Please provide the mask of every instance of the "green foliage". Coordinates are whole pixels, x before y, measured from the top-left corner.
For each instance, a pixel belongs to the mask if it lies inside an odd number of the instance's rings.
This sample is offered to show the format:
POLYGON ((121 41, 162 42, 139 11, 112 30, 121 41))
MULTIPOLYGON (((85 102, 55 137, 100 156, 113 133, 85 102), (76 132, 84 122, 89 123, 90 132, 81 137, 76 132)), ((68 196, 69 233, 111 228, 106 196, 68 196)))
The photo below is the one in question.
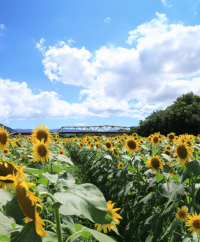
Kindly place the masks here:
POLYGON ((169 133, 173 132, 177 135, 186 134, 184 133, 192 134, 196 136, 200 133, 200 96, 192 94, 194 93, 190 91, 190 93, 183 95, 176 100, 172 105, 168 107, 164 110, 155 111, 151 114, 143 121, 141 119, 137 130, 137 134, 143 137, 147 137, 151 134, 158 132, 166 137, 169 133))

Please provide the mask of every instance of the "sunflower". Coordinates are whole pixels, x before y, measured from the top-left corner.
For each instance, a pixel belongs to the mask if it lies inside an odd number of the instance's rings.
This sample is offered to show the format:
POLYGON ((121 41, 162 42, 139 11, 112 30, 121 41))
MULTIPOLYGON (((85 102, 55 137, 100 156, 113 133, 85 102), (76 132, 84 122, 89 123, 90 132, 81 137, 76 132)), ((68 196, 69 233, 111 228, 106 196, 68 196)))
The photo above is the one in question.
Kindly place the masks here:
MULTIPOLYGON (((156 146, 161 143, 160 142, 159 134, 157 134, 155 133, 151 139, 151 141, 152 145, 156 145, 156 146)), ((161 140, 161 142, 162 142, 162 141, 161 140)))
POLYGON ((51 141, 50 133, 47 129, 46 131, 47 127, 46 128, 44 124, 42 128, 41 124, 40 123, 38 130, 36 126, 36 129, 32 129, 32 136, 31 134, 34 143, 35 142, 38 140, 41 141, 43 139, 44 139, 44 143, 45 145, 49 145, 51 141))
POLYGON ((45 159, 48 161, 50 151, 49 151, 47 147, 44 143, 44 139, 43 137, 42 141, 40 141, 37 139, 35 144, 33 144, 35 147, 30 148, 34 151, 32 155, 33 155, 36 161, 37 161, 41 160, 43 164, 44 161, 45 163, 45 159))
POLYGON ((112 181, 112 178, 111 177, 107 178, 111 181, 112 181))
POLYGON ((16 140, 15 143, 18 147, 22 148, 24 146, 20 143, 18 143, 20 142, 16 140))
POLYGON ((98 142, 94 145, 96 145, 96 149, 97 151, 100 147, 100 143, 98 142))
POLYGON ((118 169, 122 169, 124 167, 124 163, 120 162, 118 164, 118 169))
POLYGON ((109 141, 107 141, 103 144, 106 146, 106 150, 111 150, 112 148, 112 143, 109 141))
POLYGON ((84 148, 84 144, 79 142, 78 145, 82 150, 84 148))
POLYGON ((118 146, 122 146, 122 141, 120 139, 117 143, 118 146))
POLYGON ((21 137, 21 133, 18 133, 18 137, 21 137))
POLYGON ((182 206, 181 209, 179 207, 176 214, 176 218, 181 221, 185 221, 183 220, 186 219, 189 214, 190 216, 190 214, 186 212, 188 212, 188 208, 184 208, 184 206, 182 206))
POLYGON ((114 147, 113 152, 116 158, 119 158, 119 154, 116 148, 115 149, 114 147))
POLYGON ((193 234, 195 232, 197 233, 197 237, 199 236, 200 228, 200 214, 198 215, 197 215, 196 211, 194 215, 194 212, 193 214, 188 216, 187 219, 186 226, 190 226, 190 228, 188 230, 193 234))
POLYGON ((187 159, 188 162, 190 162, 191 158, 190 156, 192 155, 192 151, 189 147, 189 146, 184 144, 184 143, 177 141, 177 146, 175 148, 175 153, 173 157, 178 156, 177 159, 178 163, 181 164, 182 167, 185 163, 187 159))
MULTIPOLYGON (((122 208, 117 208, 113 209, 113 207, 115 203, 112 203, 112 201, 108 201, 107 204, 108 212, 111 217, 112 217, 115 222, 120 223, 118 219, 118 218, 122 219, 122 217, 114 211, 117 211, 122 208)), ((104 233, 107 233, 107 227, 110 232, 112 228, 113 232, 114 230, 113 225, 116 229, 116 224, 103 224, 103 229, 104 233)), ((97 231, 99 231, 102 225, 100 224, 95 223, 95 227, 97 227, 97 231)))
POLYGON ((167 134, 167 141, 170 142, 170 141, 173 142, 175 141, 175 137, 176 139, 175 133, 171 132, 170 134, 167 134))
POLYGON ((35 196, 35 194, 29 191, 29 187, 32 186, 36 186, 34 185, 36 184, 32 183, 21 182, 21 180, 20 178, 17 182, 16 188, 14 191, 16 194, 17 199, 20 207, 26 217, 25 219, 25 223, 27 223, 30 221, 35 221, 35 226, 37 234, 41 236, 43 239, 45 236, 49 236, 50 235, 46 232, 45 232, 43 227, 41 226, 44 225, 45 225, 43 221, 40 217, 37 209, 36 206, 41 208, 42 211, 42 206, 35 202, 39 202, 43 201, 39 198, 35 196))
POLYGON ((6 184, 11 184, 11 187, 16 184, 16 177, 20 177, 26 179, 28 178, 26 177, 25 173, 21 170, 27 166, 23 166, 20 168, 21 167, 17 165, 12 162, 6 162, 2 157, 3 161, 0 161, 0 185, 1 185, 3 189, 7 189, 6 186, 7 188, 6 184))
POLYGON ((56 141, 57 146, 59 144, 61 143, 58 141, 56 141))
POLYGON ((126 145, 125 145, 128 152, 131 152, 131 155, 133 152, 137 152, 140 148, 138 145, 138 142, 137 141, 132 139, 133 138, 128 138, 126 142, 126 145))
POLYGON ((66 152, 62 149, 60 149, 59 152, 59 154, 64 155, 65 153, 66 152))
POLYGON ((66 143, 67 142, 62 142, 62 146, 63 144, 65 147, 66 143))
POLYGON ((147 161, 146 160, 146 164, 150 167, 152 167, 152 172, 158 174, 158 169, 163 169, 162 163, 161 159, 158 158, 160 158, 157 154, 155 157, 155 155, 152 157, 147 157, 151 159, 147 161))
POLYGON ((4 148, 3 153, 4 155, 8 155, 9 153, 9 149, 8 148, 4 148))
POLYGON ((171 146, 169 145, 168 144, 165 148, 165 150, 171 151, 169 150, 171 150, 171 146))
POLYGON ((8 133, 6 129, 4 131, 4 126, 0 126, 0 150, 2 150, 7 146, 9 145, 8 133))
POLYGON ((171 152, 168 150, 164 150, 163 154, 165 154, 171 157, 171 152))

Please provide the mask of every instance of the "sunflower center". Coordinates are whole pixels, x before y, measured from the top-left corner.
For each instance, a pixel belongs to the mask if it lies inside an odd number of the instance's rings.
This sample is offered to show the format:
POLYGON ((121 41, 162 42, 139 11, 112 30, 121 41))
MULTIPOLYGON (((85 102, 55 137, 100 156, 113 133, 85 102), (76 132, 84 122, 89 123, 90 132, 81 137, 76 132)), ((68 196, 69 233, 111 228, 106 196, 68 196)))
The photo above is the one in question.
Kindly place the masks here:
POLYGON ((107 148, 111 148, 111 144, 108 142, 107 141, 106 146, 107 148))
POLYGON ((17 146, 20 147, 21 147, 21 145, 17 140, 16 142, 17 146))
POLYGON ((7 136, 5 132, 1 132, 0 135, 0 143, 3 145, 5 145, 7 141, 7 136))
POLYGON ((60 154, 64 154, 64 152, 62 151, 60 151, 60 154))
POLYGON ((184 211, 180 211, 179 214, 179 215, 181 218, 185 218, 186 217, 186 213, 184 211))
POLYGON ((8 150, 6 149, 2 152, 5 154, 9 153, 8 152, 8 150))
POLYGON ((39 145, 37 149, 38 153, 41 157, 45 157, 47 153, 47 149, 46 149, 45 145, 41 145, 43 144, 39 145))
POLYGON ((165 150, 164 154, 165 152, 165 154, 170 156, 170 152, 167 150, 165 150))
POLYGON ((118 151, 114 149, 114 153, 117 155, 118 155, 118 151))
POLYGON ((37 139, 41 141, 44 137, 44 144, 47 140, 47 135, 46 131, 42 130, 39 130, 37 133, 37 139))
POLYGON ((174 135, 170 134, 172 135, 169 135, 169 139, 171 140, 174 139, 174 135))
POLYGON ((127 143, 128 147, 133 150, 136 148, 136 144, 133 140, 129 140, 127 143))
POLYGON ((194 220, 193 225, 195 228, 199 229, 200 227, 200 220, 194 220))
POLYGON ((158 137, 154 137, 153 139, 154 143, 158 143, 158 139, 159 141, 158 137))
POLYGON ((156 158, 152 158, 151 163, 151 164, 156 170, 158 168, 160 164, 158 159, 156 158))
POLYGON ((184 145, 180 145, 177 147, 177 151, 178 155, 181 159, 185 159, 187 156, 187 150, 184 145))
MULTIPOLYGON (((14 170, 14 175, 16 175, 17 171, 12 165, 12 164, 4 162, 1 162, 0 165, 0 176, 2 176, 6 177, 8 175, 12 175, 13 173, 14 170)), ((13 183, 14 181, 7 179, 9 180, 0 180, 1 182, 8 183, 13 183)))
POLYGON ((27 217, 31 218, 31 219, 35 220, 35 210, 29 197, 25 196, 27 195, 26 193, 26 189, 22 186, 19 184, 16 187, 16 194, 18 201, 19 205, 21 209, 27 217))

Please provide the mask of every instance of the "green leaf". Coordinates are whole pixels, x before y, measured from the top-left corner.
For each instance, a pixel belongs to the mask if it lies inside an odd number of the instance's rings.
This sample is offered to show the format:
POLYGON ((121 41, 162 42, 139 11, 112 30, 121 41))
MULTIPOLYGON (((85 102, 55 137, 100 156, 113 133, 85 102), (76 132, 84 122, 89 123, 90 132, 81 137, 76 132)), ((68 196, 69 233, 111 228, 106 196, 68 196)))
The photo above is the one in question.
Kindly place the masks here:
POLYGON ((54 172, 45 172, 47 173, 42 173, 43 176, 47 178, 50 182, 55 184, 56 183, 57 183, 58 178, 58 174, 54 172))
POLYGON ((15 220, 13 218, 9 218, 6 216, 1 212, 0 213, 0 234, 2 235, 7 233, 13 230, 12 225, 11 227, 11 223, 15 223, 15 220))
POLYGON ((158 184, 164 177, 160 172, 159 172, 160 173, 156 174, 156 179, 158 184))
POLYGON ((191 161, 187 164, 186 165, 187 169, 189 169, 194 175, 196 177, 200 175, 200 164, 197 160, 193 160, 191 161))
POLYGON ((91 233, 87 231, 84 231, 80 233, 85 237, 83 238, 91 238, 92 236, 92 234, 91 233))
POLYGON ((0 189, 0 202, 2 211, 8 216, 9 216, 15 219, 17 222, 22 223, 22 222, 25 217, 25 216, 19 206, 18 201, 15 195, 8 190, 0 189))
POLYGON ((75 228, 77 232, 82 230, 82 225, 78 224, 75 224, 74 227, 75 228))
POLYGON ((48 186, 47 185, 48 182, 46 178, 41 178, 39 179, 38 179, 36 183, 43 184, 44 186, 48 186))
POLYGON ((15 223, 11 223, 12 228, 15 229, 16 224, 15 223))
POLYGON ((47 236, 43 238, 42 237, 42 242, 58 242, 57 234, 54 233, 50 231, 45 231, 50 235, 48 236, 47 236))
POLYGON ((36 174, 40 174, 41 175, 43 171, 38 169, 30 168, 25 168, 22 170, 29 172, 27 173, 36 174))
POLYGON ((73 163, 67 156, 63 155, 58 155, 54 157, 61 161, 68 163, 72 165, 75 165, 73 163))
POLYGON ((62 173, 63 168, 61 166, 54 164, 53 165, 53 171, 58 173, 58 175, 61 171, 62 173))
POLYGON ((179 180, 180 176, 181 175, 178 174, 174 175, 172 178, 171 176, 171 180, 173 180, 177 182, 177 183, 181 183, 180 182, 179 180))
POLYGON ((158 150, 156 148, 154 151, 153 149, 152 156, 158 153, 158 150))
POLYGON ((0 235, 0 242, 10 242, 10 238, 8 236, 4 235, 0 235))
POLYGON ((101 153, 100 154, 99 152, 95 157, 94 159, 96 160, 103 155, 101 153))
POLYGON ((53 209, 57 208, 61 208, 59 207, 63 204, 59 202, 56 202, 51 205, 51 206, 53 209))
POLYGON ((54 194, 55 199, 63 204, 60 208, 60 213, 66 215, 81 215, 81 214, 90 220, 95 223, 104 224, 110 224, 112 220, 112 218, 108 213, 107 207, 107 203, 102 193, 96 186, 92 184, 86 183, 87 184, 75 185, 67 189, 66 191, 62 192, 58 192, 54 194))
POLYGON ((173 231, 176 230, 176 229, 180 223, 180 221, 178 220, 176 220, 172 222, 170 228, 170 233, 172 234, 173 231))
POLYGON ((42 242, 42 238, 37 234, 35 227, 35 221, 31 221, 33 222, 30 222, 26 224, 25 225, 20 233, 15 237, 14 238, 11 242, 42 242))
POLYGON ((158 190, 161 195, 168 198, 170 197, 173 190, 176 185, 175 181, 171 180, 170 179, 167 183, 159 184, 158 186, 158 190))
POLYGON ((75 179, 71 173, 67 172, 66 171, 63 175, 58 177, 58 183, 60 183, 64 186, 71 187, 75 185, 75 179))
POLYGON ((104 241, 109 242, 116 242, 116 240, 104 234, 92 229, 88 228, 84 226, 83 227, 83 231, 88 231, 100 242, 106 242, 104 241))

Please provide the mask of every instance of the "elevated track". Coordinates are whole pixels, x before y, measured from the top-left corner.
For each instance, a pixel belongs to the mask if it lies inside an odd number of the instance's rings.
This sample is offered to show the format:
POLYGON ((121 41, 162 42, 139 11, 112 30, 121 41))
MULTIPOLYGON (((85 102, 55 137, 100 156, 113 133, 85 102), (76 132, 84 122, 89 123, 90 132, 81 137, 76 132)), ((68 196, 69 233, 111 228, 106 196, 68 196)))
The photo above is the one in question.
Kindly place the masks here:
MULTIPOLYGON (((121 134, 130 132, 131 128, 136 126, 127 127, 121 126, 114 126, 108 125, 104 125, 102 126, 63 126, 55 132, 51 132, 49 133, 67 134, 106 134, 121 134)), ((20 132, 21 135, 25 136, 29 136, 33 133, 31 132, 20 132)), ((19 132, 17 132, 13 134, 18 136, 19 132)))

